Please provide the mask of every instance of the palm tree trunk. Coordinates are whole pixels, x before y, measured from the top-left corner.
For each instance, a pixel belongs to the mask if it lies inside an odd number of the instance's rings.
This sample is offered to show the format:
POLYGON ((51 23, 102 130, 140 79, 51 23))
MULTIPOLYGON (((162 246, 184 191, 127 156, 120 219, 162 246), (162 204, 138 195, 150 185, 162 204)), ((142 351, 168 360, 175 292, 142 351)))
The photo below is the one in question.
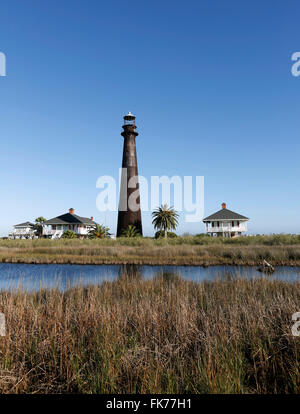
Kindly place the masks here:
POLYGON ((167 238, 167 228, 165 228, 164 231, 164 238, 167 238))

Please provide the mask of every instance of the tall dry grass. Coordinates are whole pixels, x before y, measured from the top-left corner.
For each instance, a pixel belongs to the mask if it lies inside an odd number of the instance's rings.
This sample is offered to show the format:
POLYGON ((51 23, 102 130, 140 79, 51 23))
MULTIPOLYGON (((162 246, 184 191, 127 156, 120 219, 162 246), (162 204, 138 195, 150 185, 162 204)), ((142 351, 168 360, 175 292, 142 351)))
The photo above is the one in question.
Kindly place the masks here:
POLYGON ((162 239, 156 240, 148 238, 122 238, 115 240, 108 239, 100 240, 49 240, 45 239, 37 240, 0 240, 0 262, 45 263, 106 264, 122 264, 127 263, 156 265, 208 265, 215 264, 258 265, 265 259, 276 265, 300 265, 300 236, 286 235, 274 235, 272 236, 262 236, 244 237, 233 239, 214 238, 205 236, 181 237, 166 240, 162 239))
POLYGON ((225 393, 300 393, 300 339, 291 335, 292 313, 300 310, 300 283, 288 283, 263 279, 257 280, 239 280, 210 282, 197 284, 190 281, 184 281, 174 274, 166 274, 153 280, 143 280, 127 276, 100 286, 79 287, 63 292, 56 290, 44 290, 34 293, 17 292, 0 292, 0 311, 6 314, 7 322, 7 336, 0 338, 0 393, 225 393))

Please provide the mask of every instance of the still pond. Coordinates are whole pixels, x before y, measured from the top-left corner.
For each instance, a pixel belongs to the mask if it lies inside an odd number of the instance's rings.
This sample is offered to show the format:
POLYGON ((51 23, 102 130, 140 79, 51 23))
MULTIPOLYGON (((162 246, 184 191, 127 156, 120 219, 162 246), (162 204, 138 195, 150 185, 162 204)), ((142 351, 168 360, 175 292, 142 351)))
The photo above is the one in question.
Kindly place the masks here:
POLYGON ((104 281, 108 281, 116 279, 125 275, 146 279, 150 279, 158 276, 165 277, 175 276, 187 280, 192 280, 196 282, 220 280, 231 280, 237 278, 245 278, 249 279, 265 277, 272 280, 283 280, 289 282, 300 281, 300 267, 278 266, 275 271, 271 276, 265 276, 257 270, 257 267, 241 266, 211 266, 206 268, 199 266, 166 266, 104 265, 97 265, 41 264, 39 265, 0 263, 0 290, 12 289, 17 287, 21 287, 27 291, 39 290, 41 288, 52 288, 56 287, 62 290, 78 285, 83 285, 100 284, 104 281))

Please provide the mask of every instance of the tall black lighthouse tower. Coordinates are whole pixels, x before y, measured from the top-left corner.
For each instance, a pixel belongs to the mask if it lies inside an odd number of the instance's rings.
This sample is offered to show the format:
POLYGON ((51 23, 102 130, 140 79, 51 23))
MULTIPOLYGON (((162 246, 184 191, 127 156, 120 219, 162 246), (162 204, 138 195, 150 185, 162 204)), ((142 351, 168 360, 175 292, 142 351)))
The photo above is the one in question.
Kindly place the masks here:
POLYGON ((129 112, 124 118, 123 132, 121 134, 124 138, 121 181, 120 194, 118 217, 117 237, 121 236, 122 232, 130 225, 134 225, 142 236, 142 224, 140 204, 140 196, 138 178, 138 169, 136 149, 136 143, 135 139, 138 134, 136 130, 135 120, 135 116, 129 112))

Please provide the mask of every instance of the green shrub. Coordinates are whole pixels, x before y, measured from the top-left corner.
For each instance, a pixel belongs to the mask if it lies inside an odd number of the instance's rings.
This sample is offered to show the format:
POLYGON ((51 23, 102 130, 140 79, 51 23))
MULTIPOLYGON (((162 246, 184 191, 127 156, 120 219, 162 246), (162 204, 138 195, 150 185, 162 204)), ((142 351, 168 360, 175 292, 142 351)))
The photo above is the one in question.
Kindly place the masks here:
MULTIPOLYGON (((164 237, 164 231, 162 230, 155 232, 155 239, 161 238, 164 237)), ((167 232, 167 237, 170 238, 174 238, 179 237, 175 234, 177 233, 171 232, 167 232)))
POLYGON ((68 230, 64 232, 62 236, 62 238, 69 239, 73 239, 77 238, 76 234, 74 234, 76 233, 70 230, 68 230))

